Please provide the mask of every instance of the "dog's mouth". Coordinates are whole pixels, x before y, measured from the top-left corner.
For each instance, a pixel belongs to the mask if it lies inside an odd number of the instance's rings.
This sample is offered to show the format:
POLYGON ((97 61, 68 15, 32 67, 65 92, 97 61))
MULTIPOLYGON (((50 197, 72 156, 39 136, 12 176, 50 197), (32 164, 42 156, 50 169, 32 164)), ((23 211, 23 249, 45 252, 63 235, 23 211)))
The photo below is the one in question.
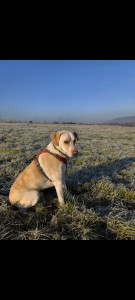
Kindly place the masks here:
POLYGON ((77 149, 76 151, 75 149, 72 153, 73 156, 76 156, 78 153, 77 149))

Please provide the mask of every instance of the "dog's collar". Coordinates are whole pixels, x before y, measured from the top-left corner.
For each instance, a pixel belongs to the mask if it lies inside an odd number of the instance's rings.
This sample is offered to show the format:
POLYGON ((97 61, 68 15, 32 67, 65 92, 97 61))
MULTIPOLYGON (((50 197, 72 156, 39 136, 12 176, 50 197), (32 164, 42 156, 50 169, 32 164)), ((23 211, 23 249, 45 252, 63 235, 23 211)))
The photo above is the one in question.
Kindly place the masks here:
MULTIPOLYGON (((35 161, 37 166, 43 175, 43 172, 46 177, 47 177, 42 168, 40 165, 39 160, 38 162, 39 156, 40 154, 44 153, 48 153, 53 156, 58 160, 63 162, 66 166, 66 170, 65 174, 67 171, 67 162, 66 158, 62 157, 57 154, 55 154, 51 152, 46 148, 47 149, 45 149, 38 154, 35 158, 35 161)), ((49 180, 52 182, 50 179, 49 180)))
POLYGON ((55 149, 63 155, 66 155, 60 151, 60 150, 56 148, 56 146, 52 143, 55 149))
POLYGON ((49 153, 50 154, 60 161, 64 162, 66 165, 67 167, 67 159, 63 157, 62 157, 57 154, 51 152, 46 148, 38 154, 35 158, 37 161, 39 159, 39 155, 43 153, 49 153))

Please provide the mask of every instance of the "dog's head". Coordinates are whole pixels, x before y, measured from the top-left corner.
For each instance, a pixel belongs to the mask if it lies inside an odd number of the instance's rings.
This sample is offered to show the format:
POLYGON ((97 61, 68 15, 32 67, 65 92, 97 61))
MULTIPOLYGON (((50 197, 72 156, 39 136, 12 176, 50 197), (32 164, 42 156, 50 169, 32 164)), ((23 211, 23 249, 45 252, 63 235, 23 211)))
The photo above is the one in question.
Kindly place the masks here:
POLYGON ((53 143, 57 148, 59 150, 64 154, 65 154, 70 157, 72 157, 78 154, 78 152, 75 146, 76 140, 78 140, 78 134, 76 132, 70 131, 59 131, 51 134, 51 136, 50 136, 53 142, 53 143))

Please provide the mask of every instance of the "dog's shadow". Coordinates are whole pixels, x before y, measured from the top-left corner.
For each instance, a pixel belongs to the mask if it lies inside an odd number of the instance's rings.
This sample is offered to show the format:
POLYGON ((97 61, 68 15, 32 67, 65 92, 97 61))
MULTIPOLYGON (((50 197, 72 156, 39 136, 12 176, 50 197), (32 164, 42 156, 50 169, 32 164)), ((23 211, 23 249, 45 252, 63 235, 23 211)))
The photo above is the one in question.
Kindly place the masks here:
MULTIPOLYGON (((120 182, 120 179, 116 178, 116 174, 117 174, 131 166, 134 162, 135 164, 135 157, 130 157, 128 158, 124 158, 118 161, 103 163, 96 167, 91 167, 93 166, 89 165, 86 167, 84 167, 80 170, 78 170, 67 176, 67 181, 68 185, 72 187, 73 186, 75 187, 78 183, 81 184, 83 184, 89 182, 94 178, 99 179, 99 180, 104 178, 109 177, 112 182, 120 182)), ((125 182, 122 178, 122 183, 125 183, 126 185, 126 179, 125 182)))

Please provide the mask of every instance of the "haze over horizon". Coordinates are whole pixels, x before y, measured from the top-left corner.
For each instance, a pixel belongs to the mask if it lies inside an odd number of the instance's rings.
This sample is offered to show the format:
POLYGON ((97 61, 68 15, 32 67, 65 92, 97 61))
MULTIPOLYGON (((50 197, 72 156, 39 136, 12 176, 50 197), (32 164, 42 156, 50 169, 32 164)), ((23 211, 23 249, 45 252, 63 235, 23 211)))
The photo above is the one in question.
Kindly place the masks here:
POLYGON ((50 122, 56 121, 61 122, 76 122, 99 123, 106 122, 110 120, 122 117, 127 117, 135 115, 135 61, 131 60, 58 60, 10 60, 0 60, 0 118, 7 120, 33 121, 50 122))

